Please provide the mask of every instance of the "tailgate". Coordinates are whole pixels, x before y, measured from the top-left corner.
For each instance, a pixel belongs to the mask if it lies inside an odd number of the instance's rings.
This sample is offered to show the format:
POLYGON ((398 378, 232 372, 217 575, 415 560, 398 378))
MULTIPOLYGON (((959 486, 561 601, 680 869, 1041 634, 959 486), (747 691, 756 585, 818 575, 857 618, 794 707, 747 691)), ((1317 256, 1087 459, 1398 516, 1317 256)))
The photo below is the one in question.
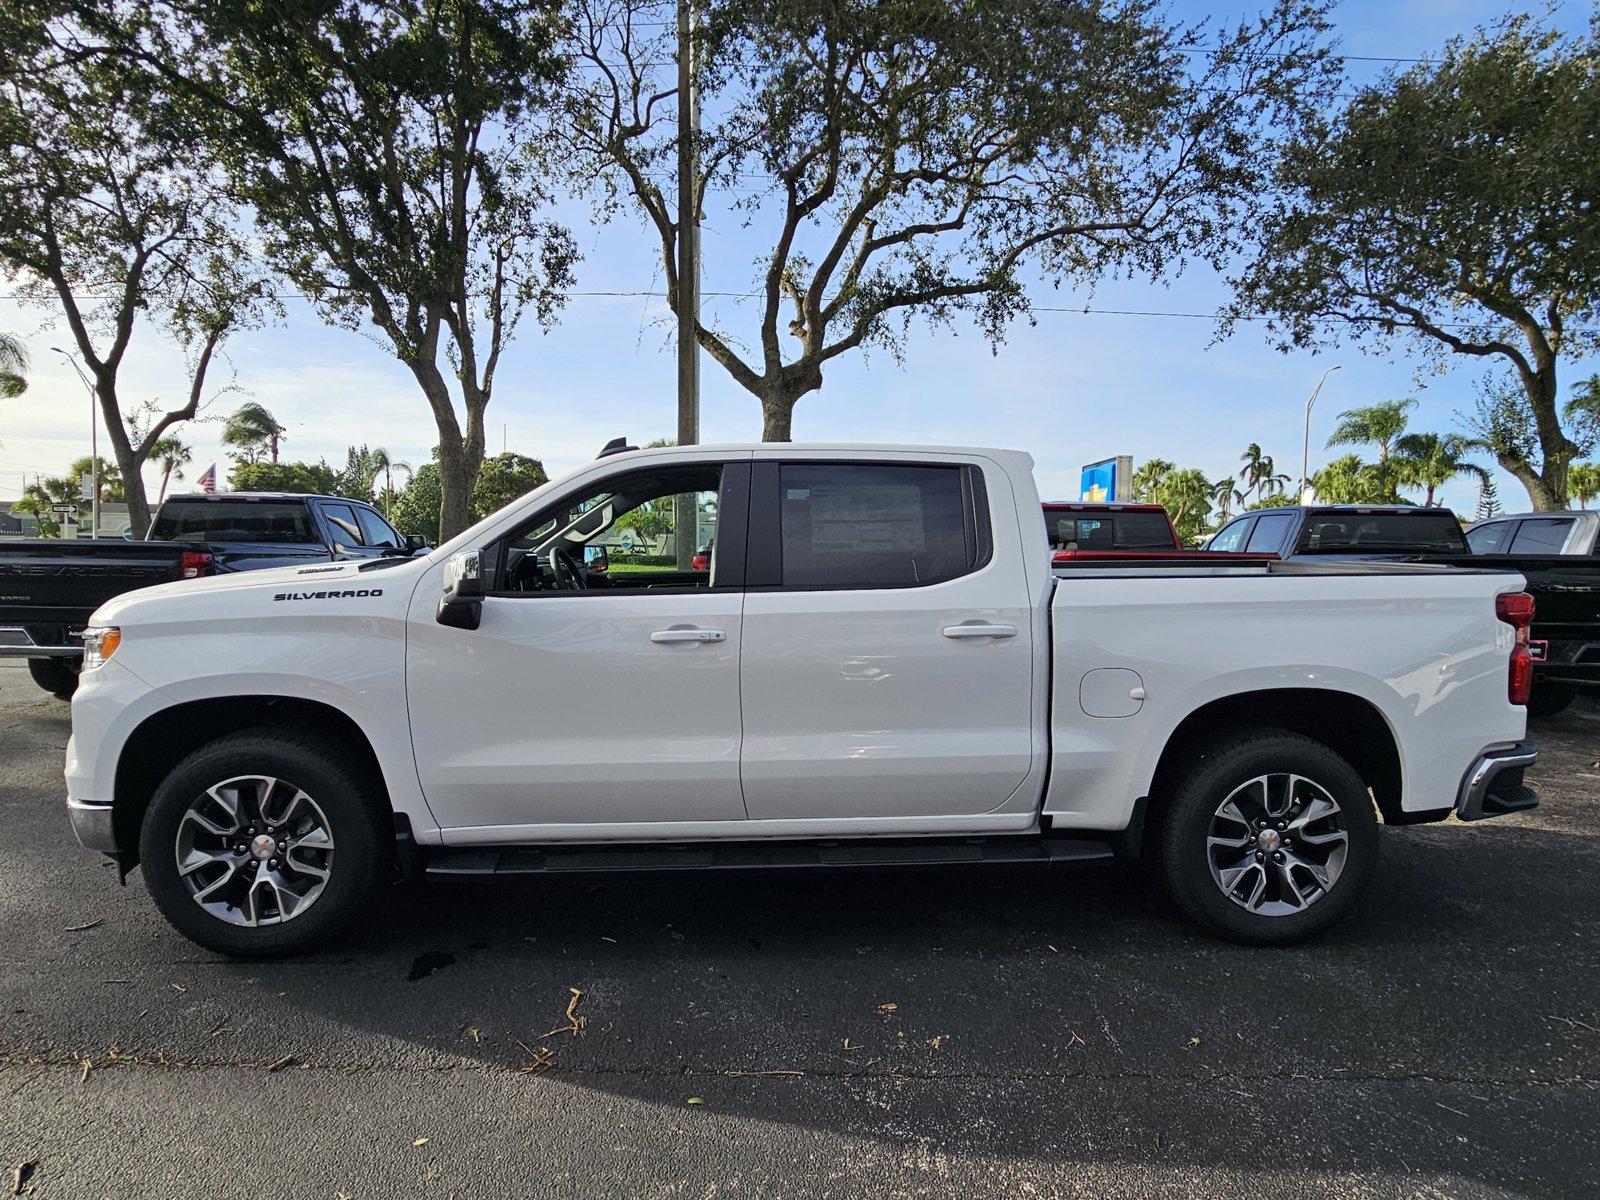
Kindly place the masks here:
POLYGON ((183 547, 179 544, 82 539, 39 539, 0 544, 0 625, 80 624, 105 601, 126 591, 181 579, 183 547))

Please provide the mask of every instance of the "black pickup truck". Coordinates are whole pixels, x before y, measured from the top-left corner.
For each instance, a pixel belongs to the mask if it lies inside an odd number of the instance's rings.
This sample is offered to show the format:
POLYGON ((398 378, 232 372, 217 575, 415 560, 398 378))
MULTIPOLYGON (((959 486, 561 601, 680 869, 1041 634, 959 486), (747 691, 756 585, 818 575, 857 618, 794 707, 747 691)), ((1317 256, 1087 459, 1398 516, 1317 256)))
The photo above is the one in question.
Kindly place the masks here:
POLYGON ((415 553, 423 544, 420 539, 403 537, 369 504, 337 497, 284 494, 185 494, 168 498, 159 508, 146 541, 98 539, 25 539, 0 541, 0 657, 26 659, 35 683, 60 697, 69 697, 76 687, 82 630, 95 609, 114 596, 138 588, 211 574, 415 553))
POLYGON ((1566 708, 1581 690, 1600 689, 1600 557, 1592 553, 1521 553, 1513 542, 1509 554, 1480 540, 1478 546, 1448 509, 1404 506, 1326 505, 1260 509, 1243 515, 1221 528, 1208 544, 1206 550, 1270 552, 1291 560, 1401 560, 1515 572, 1523 575, 1536 602, 1530 645, 1534 658, 1534 688, 1529 712, 1546 716, 1566 708))

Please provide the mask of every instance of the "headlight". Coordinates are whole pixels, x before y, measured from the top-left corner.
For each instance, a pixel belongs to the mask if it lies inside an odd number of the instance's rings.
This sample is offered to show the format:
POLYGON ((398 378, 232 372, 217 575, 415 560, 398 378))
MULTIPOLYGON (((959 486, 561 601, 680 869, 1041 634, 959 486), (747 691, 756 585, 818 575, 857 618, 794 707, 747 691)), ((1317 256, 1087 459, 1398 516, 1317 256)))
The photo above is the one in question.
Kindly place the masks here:
POLYGON ((120 629, 116 627, 97 627, 86 630, 83 636, 84 651, 81 668, 84 672, 96 668, 112 657, 120 645, 121 639, 120 629))

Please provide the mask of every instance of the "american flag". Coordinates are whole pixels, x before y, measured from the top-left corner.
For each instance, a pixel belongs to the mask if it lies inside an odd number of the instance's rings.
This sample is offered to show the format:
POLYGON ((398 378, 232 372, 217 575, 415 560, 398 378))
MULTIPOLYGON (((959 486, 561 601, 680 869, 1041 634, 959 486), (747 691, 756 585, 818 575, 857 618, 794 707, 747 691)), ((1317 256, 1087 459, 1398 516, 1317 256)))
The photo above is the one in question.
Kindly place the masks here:
POLYGON ((199 485, 205 493, 215 493, 217 489, 216 484, 216 466, 213 462, 199 478, 199 485))

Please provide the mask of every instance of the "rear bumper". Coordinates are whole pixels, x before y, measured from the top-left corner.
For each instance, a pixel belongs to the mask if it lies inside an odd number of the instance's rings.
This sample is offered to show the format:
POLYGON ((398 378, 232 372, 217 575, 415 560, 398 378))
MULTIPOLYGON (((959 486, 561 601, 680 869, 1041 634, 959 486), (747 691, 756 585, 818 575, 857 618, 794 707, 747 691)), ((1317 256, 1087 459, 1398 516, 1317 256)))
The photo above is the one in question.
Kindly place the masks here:
POLYGON ((1524 783, 1524 771, 1536 761, 1539 751, 1533 743, 1525 741, 1511 747, 1484 751, 1474 762, 1462 780, 1454 810, 1457 817, 1465 822, 1529 810, 1539 806, 1539 796, 1524 783))
POLYGON ((111 854, 118 853, 113 827, 112 806, 104 804, 96 804, 69 799, 67 807, 74 835, 84 848, 111 854))
POLYGON ((81 658, 83 653, 82 646, 38 641, 31 630, 22 625, 0 625, 0 658, 18 658, 35 659, 51 657, 81 658))
POLYGON ((1585 630, 1576 636, 1534 637, 1530 647, 1533 652, 1535 682, 1563 683, 1581 686, 1600 685, 1600 638, 1593 636, 1593 631, 1585 630))

